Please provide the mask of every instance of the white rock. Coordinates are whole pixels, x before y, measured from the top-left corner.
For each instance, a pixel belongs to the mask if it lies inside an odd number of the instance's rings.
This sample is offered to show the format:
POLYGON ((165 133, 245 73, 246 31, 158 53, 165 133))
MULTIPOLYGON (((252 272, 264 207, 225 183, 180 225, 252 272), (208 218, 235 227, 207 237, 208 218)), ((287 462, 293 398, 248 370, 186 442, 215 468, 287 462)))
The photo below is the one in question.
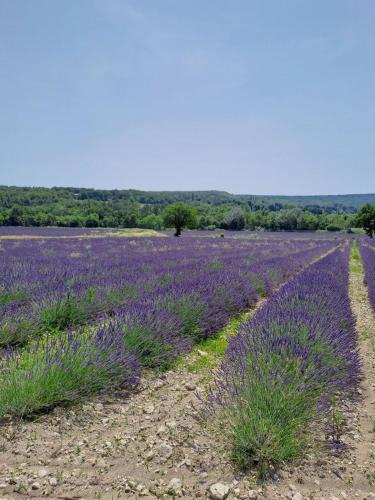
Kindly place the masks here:
POLYGON ((47 469, 43 468, 39 470, 38 473, 39 478, 43 478, 47 476, 49 473, 49 471, 47 469))
POLYGON ((99 458, 96 463, 96 464, 98 467, 103 468, 107 466, 107 464, 105 460, 101 458, 99 458))
POLYGON ((171 429, 176 428, 177 424, 178 423, 174 420, 169 420, 171 421, 166 421, 166 426, 171 429))
POLYGON ((173 495, 178 495, 181 493, 182 487, 182 483, 180 479, 178 478, 172 478, 167 487, 167 492, 173 495))
POLYGON ((159 453, 163 456, 167 458, 170 458, 172 454, 173 450, 171 446, 166 443, 161 443, 159 447, 159 453))
POLYGON ((303 495, 302 497, 301 493, 297 492, 292 496, 292 500, 303 500, 303 495))
POLYGON ((35 483, 32 483, 31 487, 33 490, 37 490, 40 489, 40 484, 37 482, 33 482, 35 483))
POLYGON ((228 496, 230 489, 228 485, 223 483, 216 483, 210 486, 209 492, 212 499, 216 500, 220 500, 224 499, 228 496))
POLYGON ((248 491, 248 497, 249 499, 253 499, 256 500, 258 496, 257 491, 252 489, 248 491))
POLYGON ((186 389, 190 391, 194 391, 196 388, 196 384, 192 381, 187 381, 185 385, 186 389))
POLYGON ((57 486, 58 483, 57 478, 53 477, 52 476, 49 480, 49 484, 52 486, 57 486))
POLYGON ((143 412, 147 414, 152 414, 154 412, 155 408, 153 404, 149 404, 145 406, 144 405, 143 412))
POLYGON ((197 353, 201 356, 203 357, 208 356, 208 353, 205 351, 197 349, 197 353))

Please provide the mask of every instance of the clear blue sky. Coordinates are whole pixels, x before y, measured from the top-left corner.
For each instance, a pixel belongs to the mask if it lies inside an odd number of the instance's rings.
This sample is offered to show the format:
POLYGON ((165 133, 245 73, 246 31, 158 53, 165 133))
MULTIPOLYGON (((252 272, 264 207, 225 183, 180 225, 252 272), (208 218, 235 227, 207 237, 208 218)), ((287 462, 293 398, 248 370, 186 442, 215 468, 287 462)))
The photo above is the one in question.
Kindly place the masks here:
POLYGON ((0 0, 0 184, 167 190, 218 189, 236 193, 273 194, 327 194, 375 192, 375 0, 0 0))

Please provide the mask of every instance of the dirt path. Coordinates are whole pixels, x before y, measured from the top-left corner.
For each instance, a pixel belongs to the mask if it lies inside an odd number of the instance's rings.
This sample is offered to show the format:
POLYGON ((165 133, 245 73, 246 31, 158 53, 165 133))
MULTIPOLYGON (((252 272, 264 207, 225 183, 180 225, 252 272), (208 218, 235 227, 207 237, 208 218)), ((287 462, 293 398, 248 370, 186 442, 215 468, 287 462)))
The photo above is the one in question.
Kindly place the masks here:
MULTIPOLYGON (((220 491, 230 499, 262 498, 269 499, 287 498, 298 500, 311 498, 329 500, 375 498, 375 486, 371 485, 374 472, 374 417, 375 321, 369 306, 361 268, 357 263, 357 268, 351 272, 350 292, 358 327, 365 377, 361 387, 361 403, 350 419, 350 431, 345 438, 350 446, 349 452, 342 457, 332 457, 319 450, 311 450, 304 461, 276 473, 272 482, 265 486, 258 486, 252 474, 243 475, 232 466, 226 445, 219 430, 215 433, 200 426, 195 419, 192 404, 196 403, 196 392, 204 391, 212 377, 212 368, 217 361, 215 349, 221 350, 220 341, 204 351, 196 350, 175 370, 158 379, 146 377, 139 392, 128 397, 123 393, 102 397, 97 397, 69 409, 60 408, 31 422, 10 423, 0 428, 0 498, 72 498, 101 499, 169 498, 176 496, 191 499, 215 495, 211 485, 218 483, 216 498, 221 498, 220 491)), ((223 336, 234 332, 226 331, 223 336)))
POLYGON ((160 237, 167 237, 164 234, 154 230, 139 229, 139 230, 132 231, 120 230, 116 232, 107 232, 103 229, 102 234, 96 233, 89 233, 77 235, 44 236, 42 235, 0 235, 0 242, 3 240, 42 240, 71 239, 85 239, 96 238, 94 239, 103 238, 117 238, 160 237))
POLYGON ((369 302, 368 297, 367 289, 363 282, 364 278, 364 274, 363 267, 360 261, 352 258, 351 272, 350 277, 350 295, 352 303, 352 307, 356 318, 360 353, 363 366, 364 377, 360 387, 361 399, 359 404, 358 421, 358 430, 359 438, 355 447, 355 462, 358 468, 354 477, 354 484, 360 486, 362 478, 366 478, 375 485, 375 315, 369 302))

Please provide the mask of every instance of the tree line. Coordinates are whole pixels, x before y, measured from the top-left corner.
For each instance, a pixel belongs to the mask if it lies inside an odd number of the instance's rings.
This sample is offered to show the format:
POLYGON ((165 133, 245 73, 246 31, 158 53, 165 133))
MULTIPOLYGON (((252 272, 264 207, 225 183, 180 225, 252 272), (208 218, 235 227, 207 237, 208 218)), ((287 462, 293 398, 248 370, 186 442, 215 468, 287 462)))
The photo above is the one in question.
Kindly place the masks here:
MULTIPOLYGON (((291 206, 289 198, 285 204, 276 201, 270 197, 266 200, 248 195, 231 195, 227 193, 214 191, 192 192, 153 192, 79 189, 73 188, 25 188, 0 186, 0 225, 19 226, 106 227, 120 228, 125 227, 131 228, 138 227, 159 230, 168 226, 168 207, 182 204, 191 208, 193 216, 188 220, 187 228, 195 229, 268 230, 272 231, 293 230, 349 230, 356 225, 356 215, 350 206, 341 205, 334 210, 331 205, 313 205, 313 207, 291 206)), ((351 195, 350 204, 358 202, 353 197, 363 195, 351 195)))

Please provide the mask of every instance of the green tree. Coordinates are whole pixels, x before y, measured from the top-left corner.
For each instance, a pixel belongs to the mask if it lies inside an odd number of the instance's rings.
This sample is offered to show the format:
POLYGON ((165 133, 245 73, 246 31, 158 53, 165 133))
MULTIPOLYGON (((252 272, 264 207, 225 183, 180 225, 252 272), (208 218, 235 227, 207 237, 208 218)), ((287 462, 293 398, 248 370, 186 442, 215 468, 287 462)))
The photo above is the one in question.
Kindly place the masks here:
POLYGON ((228 211, 225 215, 224 220, 222 225, 224 229, 235 230, 243 230, 245 226, 245 217, 244 212, 239 208, 235 207, 228 211))
POLYGON ((90 213, 86 219, 85 224, 86 227, 98 227, 99 225, 99 217, 97 213, 90 213))
POLYGON ((84 225, 84 220, 81 216, 77 215, 73 215, 68 218, 68 225, 71 227, 83 227, 84 225))
POLYGON ((363 228, 368 236, 372 239, 375 233, 375 205, 365 204, 358 212, 355 220, 357 225, 363 228))
POLYGON ((10 211, 8 217, 8 225, 15 226, 23 225, 24 224, 24 220, 25 214, 23 208, 17 205, 15 205, 10 211))
POLYGON ((326 228, 327 231, 334 232, 340 231, 340 227, 334 224, 329 224, 326 228))
POLYGON ((194 209, 188 205, 183 203, 176 203, 167 206, 164 210, 163 217, 164 223, 166 227, 174 227, 176 231, 175 232, 175 236, 180 236, 181 232, 184 227, 194 227, 196 224, 196 213, 194 209))
POLYGON ((163 224, 163 220, 161 216, 153 214, 150 214, 141 219, 140 223, 140 227, 145 228, 156 230, 157 230, 161 229, 163 224))

